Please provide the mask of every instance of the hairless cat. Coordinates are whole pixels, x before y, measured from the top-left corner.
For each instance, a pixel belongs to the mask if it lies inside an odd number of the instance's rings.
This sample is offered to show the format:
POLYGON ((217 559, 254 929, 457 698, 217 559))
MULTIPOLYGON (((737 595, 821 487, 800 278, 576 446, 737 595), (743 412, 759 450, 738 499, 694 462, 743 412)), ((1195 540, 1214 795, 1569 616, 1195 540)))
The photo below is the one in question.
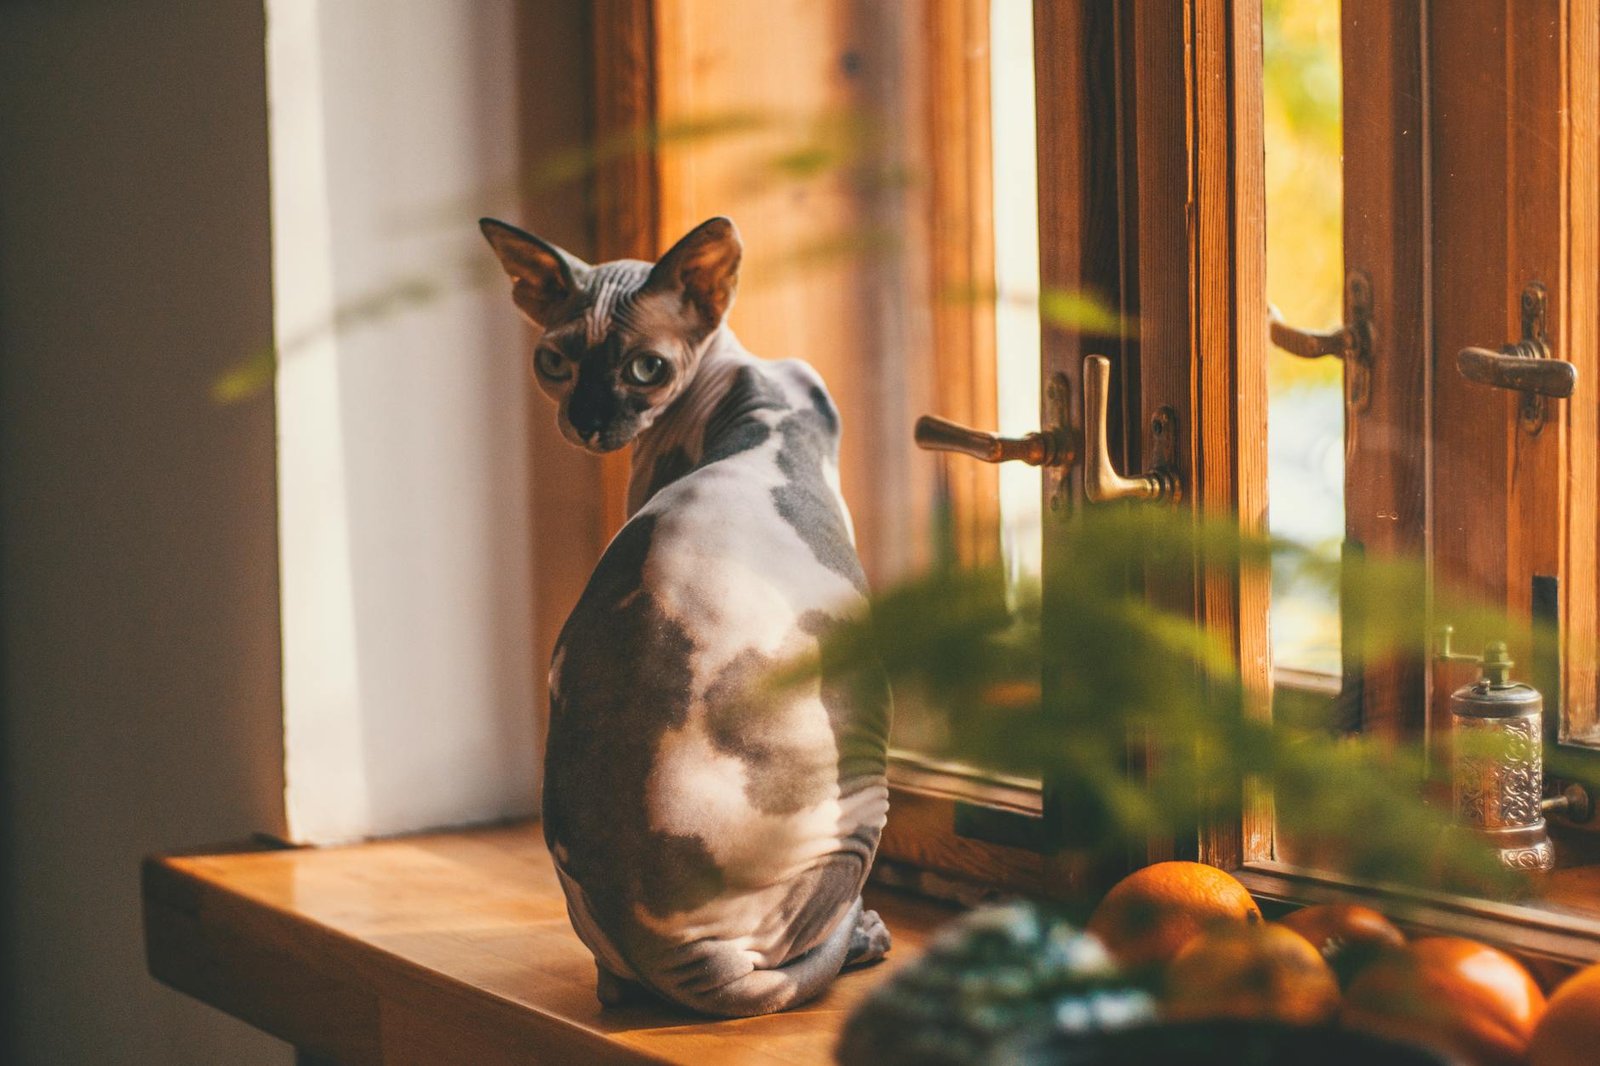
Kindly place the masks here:
POLYGON ((819 375, 804 362, 759 360, 744 349, 724 322, 736 291, 742 244, 731 220, 715 217, 694 229, 654 264, 626 259, 592 266, 518 228, 487 218, 480 225, 510 278, 514 303, 541 330, 532 368, 542 390, 558 403, 559 428, 572 444, 598 454, 633 444, 627 521, 605 552, 557 641, 550 672, 551 715, 544 784, 544 828, 576 932, 596 958, 601 1002, 616 1003, 637 987, 708 1015, 743 1016, 782 1010, 819 995, 843 967, 874 961, 889 949, 889 931, 860 898, 888 811, 885 766, 890 705, 888 686, 823 676, 808 687, 779 691, 765 683, 771 667, 814 651, 836 620, 863 609, 866 586, 838 479, 839 415, 819 375))

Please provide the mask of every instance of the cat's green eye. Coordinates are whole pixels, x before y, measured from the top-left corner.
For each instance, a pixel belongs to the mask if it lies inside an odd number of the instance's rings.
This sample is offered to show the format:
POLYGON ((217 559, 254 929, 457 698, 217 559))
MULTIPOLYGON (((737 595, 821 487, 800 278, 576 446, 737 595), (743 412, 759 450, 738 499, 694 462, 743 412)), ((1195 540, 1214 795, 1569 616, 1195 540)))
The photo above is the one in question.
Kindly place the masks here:
POLYGON ((538 348, 535 354, 535 366, 541 376, 554 380, 564 380, 571 377, 571 371, 564 356, 559 352, 550 348, 538 348))
POLYGON ((654 353, 643 353, 632 358, 625 366, 622 375, 626 382, 632 385, 646 387, 657 385, 665 380, 668 368, 667 360, 654 353))

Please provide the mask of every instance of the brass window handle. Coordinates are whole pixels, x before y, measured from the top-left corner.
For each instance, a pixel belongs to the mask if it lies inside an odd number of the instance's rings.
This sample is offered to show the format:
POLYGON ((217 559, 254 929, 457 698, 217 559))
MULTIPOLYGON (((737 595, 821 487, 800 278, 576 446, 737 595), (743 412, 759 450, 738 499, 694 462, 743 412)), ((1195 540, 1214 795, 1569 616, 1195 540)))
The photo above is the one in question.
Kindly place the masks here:
POLYGON ((1182 482, 1172 458, 1175 417, 1170 408, 1162 408, 1151 425, 1156 447, 1156 461, 1147 473, 1125 478, 1114 469, 1107 440, 1110 362, 1105 356, 1090 355, 1083 362, 1083 424, 1085 428, 1084 492, 1091 502, 1102 503, 1120 500, 1149 500, 1175 502, 1182 498, 1182 482))
POLYGON ((1457 355, 1457 365, 1460 373, 1471 381, 1503 389, 1526 392, 1554 398, 1569 398, 1575 389, 1577 368, 1572 363, 1552 358, 1548 355, 1522 351, 1523 342, 1496 351, 1475 347, 1464 348, 1457 355))
POLYGON ((1274 347, 1300 358, 1311 359, 1330 357, 1341 359, 1345 363, 1346 403, 1351 410, 1363 410, 1368 403, 1375 346, 1372 289, 1367 276, 1359 271, 1351 271, 1347 276, 1345 286, 1345 324, 1337 329, 1320 333, 1302 330, 1288 324, 1275 306, 1269 304, 1268 324, 1269 338, 1274 347))
POLYGON ((1537 434, 1545 423, 1548 413, 1545 398, 1565 399, 1572 396, 1577 382, 1577 367, 1570 362, 1555 358, 1546 333, 1547 296, 1544 286, 1536 281, 1525 286, 1521 298, 1522 338, 1495 350, 1477 347, 1462 348, 1457 355, 1457 369, 1467 380, 1497 388, 1521 392, 1523 396, 1520 418, 1523 428, 1531 434, 1537 434))
POLYGON ((940 417, 925 415, 918 419, 914 428, 914 441, 922 449, 960 453, 990 463, 1021 461, 1033 466, 1070 466, 1076 457, 1076 451, 1062 430, 1033 432, 1017 438, 1006 437, 962 425, 940 417))
MULTIPOLYGON (((1019 461, 1035 466, 1060 469, 1063 474, 1076 463, 1080 451, 1078 437, 1070 426, 1067 406, 1068 384, 1064 375, 1058 374, 1051 379, 1046 390, 1049 423, 1046 429, 1017 437, 1007 437, 963 425, 937 416, 923 415, 914 426, 914 442, 923 449, 958 453, 991 463, 1019 461)), ((1055 479, 1059 490, 1063 476, 1055 479)))
POLYGON ((1269 305, 1269 334, 1273 346, 1300 358, 1313 359, 1326 357, 1355 358, 1361 350, 1361 336, 1355 327, 1347 326, 1328 332, 1320 333, 1301 330, 1288 324, 1275 306, 1269 305))
MULTIPOLYGON (((1182 498, 1182 482, 1174 463, 1175 414, 1164 406, 1152 422, 1156 461, 1150 471, 1130 478, 1118 474, 1112 462, 1107 439, 1110 362, 1105 356, 1091 355, 1083 362, 1083 438, 1069 428, 1066 414, 1068 387, 1066 376, 1058 374, 1052 380, 1048 391, 1055 427, 1017 437, 1005 437, 926 414, 914 426, 914 441, 923 449, 958 453, 991 463, 1021 461, 1033 466, 1071 468, 1082 454, 1084 461, 1084 493, 1091 502, 1100 503, 1126 499, 1176 501, 1182 498)), ((1064 490, 1058 484, 1051 505, 1059 508, 1064 490)))

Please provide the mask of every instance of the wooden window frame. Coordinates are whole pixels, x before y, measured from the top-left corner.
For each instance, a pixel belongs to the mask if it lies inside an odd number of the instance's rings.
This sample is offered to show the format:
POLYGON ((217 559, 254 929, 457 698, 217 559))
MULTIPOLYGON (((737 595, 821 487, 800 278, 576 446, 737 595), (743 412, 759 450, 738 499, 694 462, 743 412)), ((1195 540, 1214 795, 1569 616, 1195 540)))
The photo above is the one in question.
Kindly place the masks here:
MULTIPOLYGON (((1374 350, 1366 382, 1355 388, 1360 369, 1347 366, 1347 393, 1367 392, 1366 406, 1347 408, 1347 550, 1370 556, 1429 559, 1433 587, 1467 588, 1517 619, 1530 619, 1534 575, 1554 576, 1563 590, 1560 624, 1567 653, 1557 659, 1512 634, 1473 634, 1474 641, 1507 635, 1553 705, 1594 710, 1597 407, 1600 248, 1597 243, 1596 119, 1600 106, 1595 77, 1600 11, 1591 0, 1510 5, 1490 0, 1433 19, 1425 2, 1343 0, 1346 266, 1371 285, 1374 350), (1454 354, 1467 345, 1495 347, 1519 336, 1520 290, 1535 279, 1548 288, 1550 338, 1558 357, 1577 363, 1581 385, 1571 401, 1549 407, 1549 422, 1536 437, 1517 426, 1518 395, 1496 396, 1458 376, 1454 354), (1419 449, 1396 448, 1396 440, 1423 442, 1419 449), (1552 501, 1561 520, 1548 521, 1552 501)), ((1509 948, 1551 978, 1600 958, 1600 926, 1593 917, 1600 881, 1592 867, 1560 870, 1548 883, 1537 908, 1372 885, 1249 855, 1238 874, 1259 897, 1288 901, 1385 899, 1421 931, 1462 933, 1509 948)), ((1382 736, 1412 736, 1440 751, 1449 730, 1447 694, 1468 679, 1455 668, 1412 655, 1372 663, 1346 658, 1344 700, 1359 713, 1351 725, 1382 736)), ((1566 844, 1592 853, 1586 833, 1568 831, 1566 844)), ((1427 602, 1409 606, 1426 617, 1427 602)))
MULTIPOLYGON (((820 366, 842 405, 848 435, 871 434, 895 446, 871 448, 873 463, 934 463, 908 448, 913 416, 930 410, 969 424, 992 425, 996 407, 993 288, 992 179, 989 168, 988 3, 984 0, 922 0, 921 18, 898 16, 903 25, 923 28, 905 47, 898 74, 915 82, 922 111, 905 117, 918 134, 927 181, 907 194, 901 221, 911 240, 901 259, 913 273, 897 280, 916 306, 899 307, 900 333, 882 347, 906 352, 897 373, 906 394, 892 396, 850 365, 820 366), (880 427, 886 424, 902 428, 892 442, 880 427)), ((705 93, 697 67, 682 54, 706 14, 684 0, 598 0, 593 9, 595 113, 592 143, 622 148, 605 154, 597 176, 592 247, 599 257, 649 258, 713 208, 694 185, 692 150, 678 149, 652 134, 718 109, 701 106, 705 93)), ((930 876, 968 887, 939 890, 970 895, 981 883, 1043 893, 1060 880, 1049 856, 955 833, 959 809, 984 808, 1026 816, 1038 814, 1038 795, 1019 783, 929 762, 899 751, 891 755, 892 819, 881 846, 879 868, 885 878, 930 876)), ((572 570, 560 575, 540 571, 537 657, 546 662, 587 569, 622 522, 626 458, 551 453, 541 439, 534 505, 541 516, 540 545, 563 543, 572 570)), ((932 506, 950 515, 955 556, 968 564, 992 558, 999 477, 983 463, 952 464, 937 502, 911 492, 879 504, 866 523, 850 485, 867 481, 847 455, 843 476, 865 555, 901 573, 929 560, 925 554, 905 554, 906 529, 929 528, 932 506), (881 519, 891 508, 904 512, 897 523, 881 519)), ((722 51, 709 66, 744 68, 753 80, 771 59, 722 51)), ((741 337, 759 354, 815 356, 813 351, 767 350, 760 317, 751 330, 737 322, 741 337)), ((919 481, 908 472, 874 471, 877 485, 919 481)), ((870 9, 846 5, 840 23, 871 16, 870 9)))
MULTIPOLYGON (((1056 0, 1035 5, 1041 271, 1045 288, 1094 292, 1139 323, 1136 335, 1108 342, 1045 326, 1041 373, 1065 375, 1076 391, 1084 355, 1106 354, 1114 365, 1112 431, 1126 469, 1140 468, 1148 419, 1163 405, 1179 413, 1179 461, 1196 514, 1233 514, 1247 531, 1266 529, 1266 456, 1264 436, 1242 428, 1266 424, 1266 389, 1260 6, 1250 0, 1056 0)), ((1410 401, 1437 384, 1448 337, 1432 335, 1443 294, 1435 277, 1427 177, 1442 162, 1412 130, 1429 131, 1448 49, 1428 40, 1422 4, 1345 0, 1346 75, 1365 89, 1346 93, 1347 196, 1364 204, 1365 224, 1346 227, 1347 257, 1361 262, 1374 290, 1376 348, 1367 413, 1352 421, 1347 466, 1350 551, 1413 555, 1437 544, 1442 479, 1428 465, 1461 432, 1410 401), (1377 446, 1379 424, 1430 442, 1421 457, 1377 446), (1421 235, 1414 241, 1383 239, 1401 229, 1421 235)), ((892 780, 893 817, 883 839, 879 877, 969 898, 997 888, 1048 896, 1081 893, 1092 875, 1076 860, 991 831, 987 840, 956 832, 963 808, 985 808, 1011 824, 1047 821, 1045 796, 1022 784, 901 757, 892 780)), ((683 0, 598 0, 594 10, 598 138, 640 133, 670 114, 674 73, 661 67, 683 0)), ((1192 839, 1152 841, 1145 858, 1193 857, 1234 871, 1262 897, 1291 903, 1388 891, 1278 864, 1270 799, 1253 799, 1243 820, 1198 827, 1192 839)), ((928 240, 926 260, 925 294, 984 287, 992 274, 992 246, 983 229, 993 192, 970 153, 936 160, 917 210, 955 236, 928 240)), ((685 178, 646 140, 600 175, 596 244, 603 254, 652 255, 687 218, 685 178)), ((1210 572, 1198 561, 1189 580, 1149 591, 1220 636, 1237 657, 1256 714, 1270 714, 1267 575, 1210 572)), ((976 150, 975 118, 987 128, 987 72, 960 41, 987 32, 983 0, 925 0, 927 35, 916 75, 935 87, 929 127, 976 150)), ((937 303, 923 333, 936 355, 921 367, 939 383, 895 399, 877 395, 868 417, 908 406, 982 424, 993 379, 973 381, 974 366, 993 364, 992 323, 937 303)), ((1559 967, 1599 956, 1600 926, 1582 919, 1457 899, 1411 900, 1419 929, 1468 930, 1559 967)), ((1596 360, 1596 323, 1566 313, 1570 306, 1594 306, 1597 233, 1570 226, 1595 208, 1595 147, 1572 136, 1566 126, 1557 224, 1578 235, 1560 242, 1556 310, 1562 343, 1596 360)), ((1427 695, 1441 690, 1425 661, 1347 662, 1343 683, 1366 728, 1394 736, 1424 727, 1427 695)), ((1537 465, 1539 487, 1555 472, 1595 477, 1597 377, 1590 366, 1553 439, 1567 453, 1537 465)), ((1553 87, 1581 105, 1569 122, 1593 129, 1595 43, 1588 32, 1563 43, 1553 87)), ((595 552, 620 519, 620 474, 585 470, 582 521, 566 520, 595 552)), ((1593 491, 1569 517, 1554 552, 1564 579, 1594 582, 1593 491)), ((951 500, 981 500, 993 473, 974 463, 950 482, 951 500)), ((543 654, 574 591, 563 587, 541 598, 543 654)), ((982 557, 974 526, 957 532, 963 558, 982 557)), ((1536 488, 1529 482, 1503 491, 1508 515, 1536 488)), ((1583 19, 1598 0, 1561 0, 1567 16, 1583 19)), ((1567 691, 1592 691, 1592 675, 1568 669, 1567 691)), ((1525 212, 1514 223, 1530 232, 1550 224, 1525 212)), ((1578 634, 1592 648, 1594 625, 1585 617, 1578 634)), ((1067 493, 1080 499, 1077 473, 1070 472, 1067 493)), ((1513 550, 1550 554, 1543 541, 1513 550)))
MULTIPOLYGON (((1265 529, 1265 441, 1238 428, 1265 420, 1263 251, 1259 213, 1238 213, 1234 204, 1261 204, 1261 165, 1235 155, 1234 122, 1260 133, 1259 96, 1259 50, 1234 44, 1259 39, 1258 16, 1225 0, 1063 0, 1035 6, 1035 61, 1039 114, 1041 284, 1050 289, 1094 292, 1141 323, 1140 336, 1091 342, 1074 332, 1045 328, 1041 372, 1065 374, 1076 394, 1083 355, 1107 354, 1116 365, 1111 431, 1130 470, 1140 464, 1143 434, 1121 432, 1124 425, 1145 426, 1158 406, 1174 407, 1187 432, 1178 455, 1201 511, 1244 514, 1248 528, 1265 529)), ((921 225, 928 241, 935 391, 910 397, 914 405, 983 425, 993 417, 993 322, 980 299, 963 307, 942 296, 992 287, 992 196, 987 169, 988 87, 987 55, 972 39, 988 37, 984 0, 925 0, 926 121, 936 136, 963 149, 933 158, 921 225)), ((681 203, 694 199, 644 132, 670 119, 675 74, 663 49, 683 11, 680 0, 603 0, 595 6, 597 143, 638 138, 638 148, 609 163, 600 175, 596 244, 602 255, 649 256, 690 220, 681 203)), ((1075 856, 1007 843, 1009 830, 962 834, 957 827, 973 808, 1024 821, 1046 819, 1044 797, 1017 782, 900 757, 892 770, 892 819, 880 847, 880 875, 963 896, 998 888, 1051 896, 1082 892, 1089 873, 1075 856)), ((1234 647, 1263 709, 1268 691, 1266 581, 1198 570, 1172 604, 1192 612, 1234 647)), ((949 482, 960 558, 984 558, 982 501, 995 495, 993 470, 965 463, 949 482)), ((1231 867, 1260 848, 1261 825, 1207 826, 1194 842, 1153 842, 1150 855, 1186 854, 1231 867)), ((601 539, 619 524, 620 474, 587 472, 584 534, 597 557, 601 539)), ((541 654, 549 651, 572 593, 562 585, 542 596, 541 654)), ((1068 495, 1081 499, 1080 477, 1069 471, 1068 495)), ((571 476, 554 476, 570 506, 571 476)))

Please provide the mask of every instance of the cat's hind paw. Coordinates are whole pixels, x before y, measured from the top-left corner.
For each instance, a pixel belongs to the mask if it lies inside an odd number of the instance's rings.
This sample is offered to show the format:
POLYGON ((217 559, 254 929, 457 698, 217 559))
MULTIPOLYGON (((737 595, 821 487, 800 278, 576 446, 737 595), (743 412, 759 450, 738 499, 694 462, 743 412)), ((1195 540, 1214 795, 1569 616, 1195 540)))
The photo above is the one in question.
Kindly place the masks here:
POLYGON ((844 967, 853 967, 868 964, 882 959, 890 950, 892 937, 889 930, 876 911, 863 909, 852 933, 844 962, 844 967))
POLYGON ((596 995, 603 1007, 616 1007, 650 998, 648 991, 639 983, 616 976, 597 964, 597 974, 596 995))

